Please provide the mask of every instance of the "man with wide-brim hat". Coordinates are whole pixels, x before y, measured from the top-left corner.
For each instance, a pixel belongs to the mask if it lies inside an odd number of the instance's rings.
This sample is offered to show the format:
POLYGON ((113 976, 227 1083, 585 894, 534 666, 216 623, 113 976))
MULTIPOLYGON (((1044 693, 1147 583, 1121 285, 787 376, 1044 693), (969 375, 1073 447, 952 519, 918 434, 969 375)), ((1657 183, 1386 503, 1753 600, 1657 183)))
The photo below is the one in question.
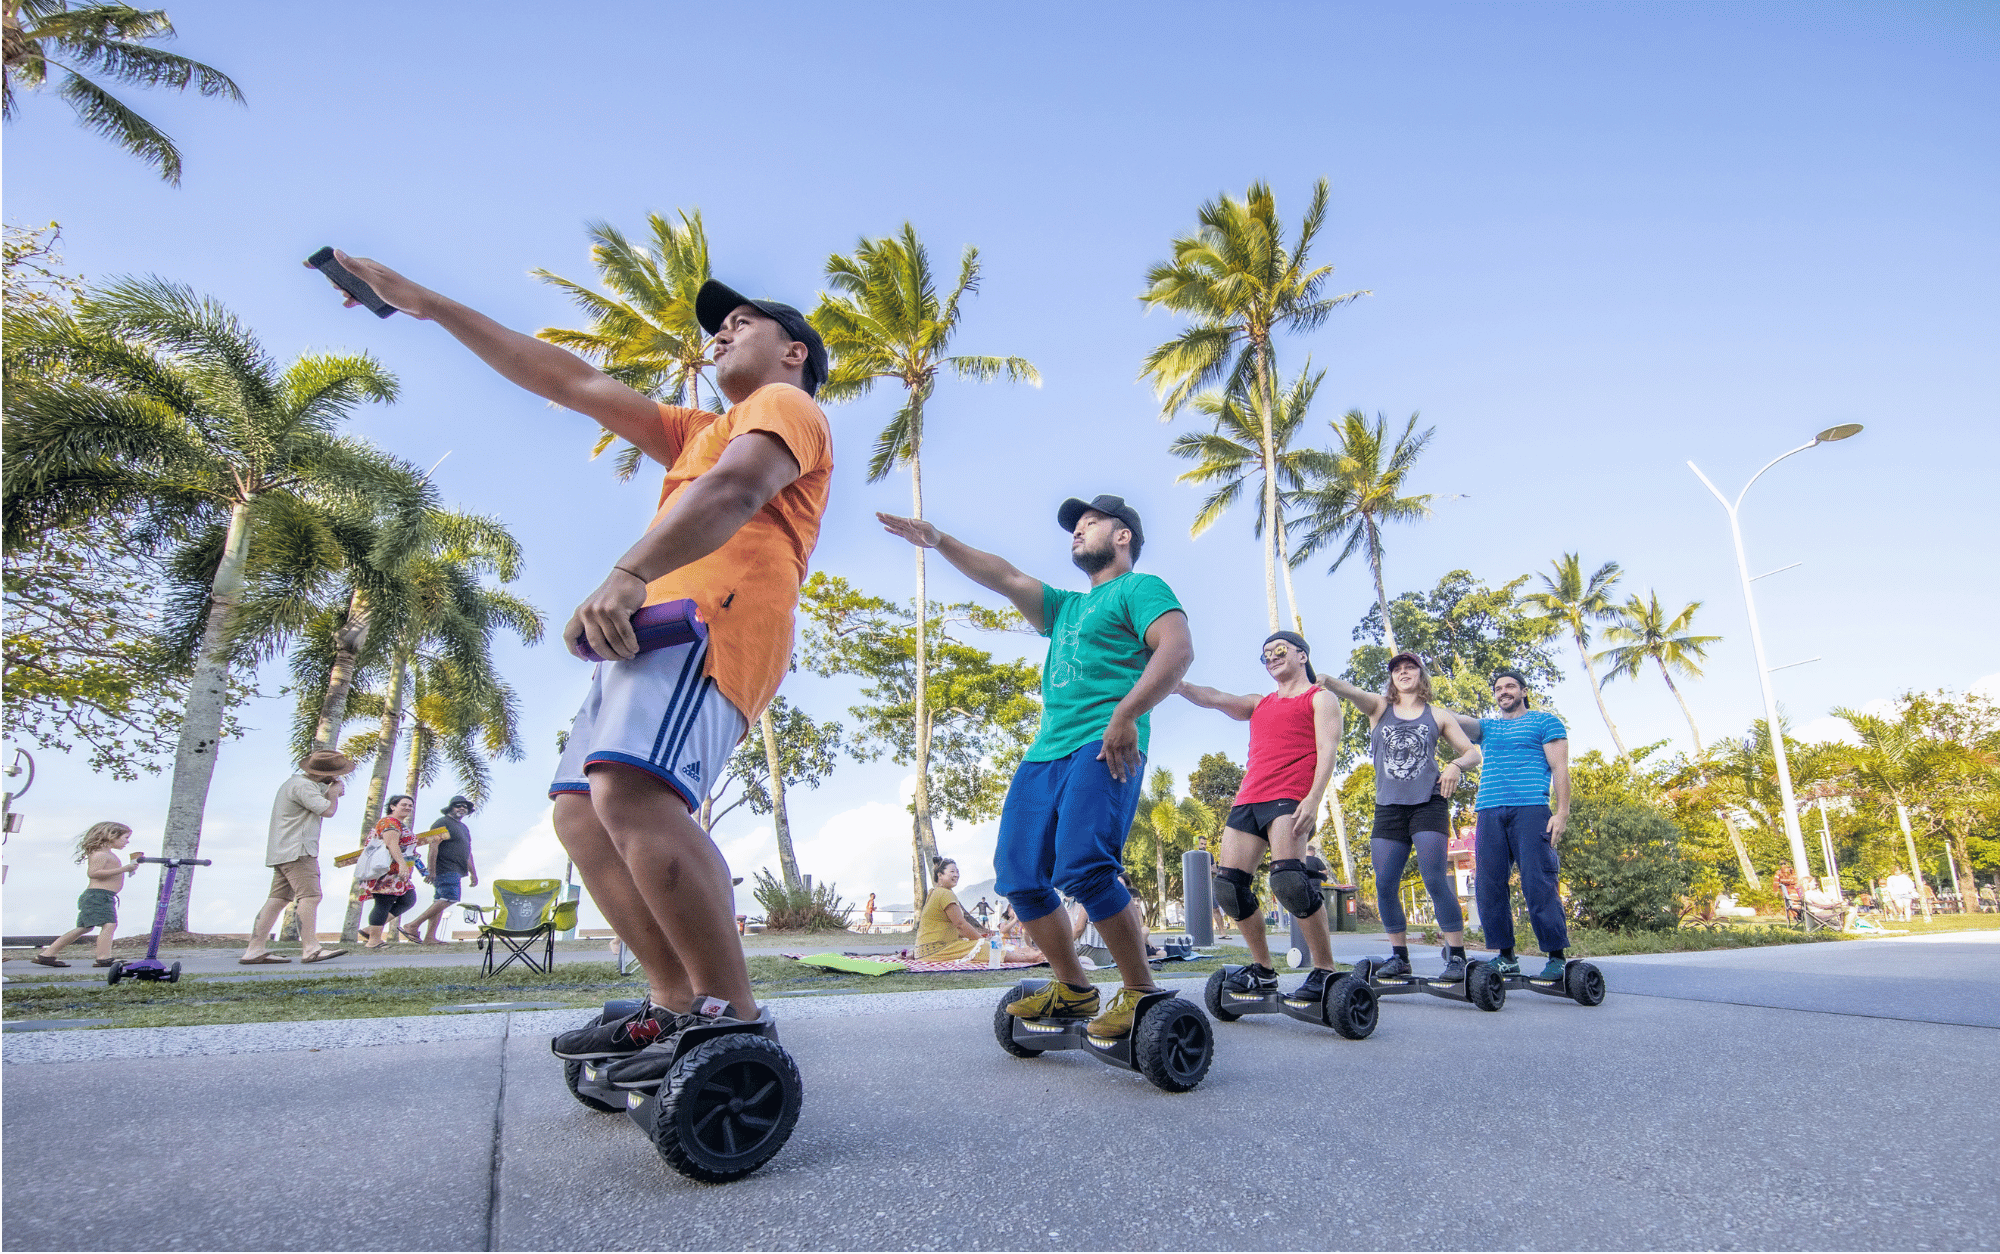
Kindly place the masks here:
POLYGON ((973 548, 924 520, 877 514, 889 533, 934 550, 975 583, 1006 596, 1049 643, 1042 675, 1043 712, 1038 735, 1012 779, 1003 808, 995 857, 996 891, 1010 901, 1026 932, 1047 957, 1056 980, 1006 1008, 1021 1018, 1094 1016, 1087 1030, 1095 1040, 1114 1040, 1131 1033, 1140 997, 1155 988, 1146 954, 1147 932, 1138 905, 1120 879, 1122 850, 1139 802, 1149 735, 1149 711, 1174 691, 1194 657, 1185 613, 1164 579, 1133 570, 1145 540, 1139 512, 1118 495, 1063 501, 1055 519, 1070 535, 1071 561, 1091 579, 1085 592, 1057 588, 1024 573, 1002 558, 973 548), (1079 901, 1115 959, 1124 985, 1105 1007, 1076 956, 1072 926, 1058 891, 1079 901))
POLYGON ((638 1086, 665 1075, 679 1031, 697 1022, 758 1015, 737 931, 731 872, 721 853, 693 817, 745 732, 771 701, 789 667, 797 599, 826 509, 833 465, 831 431, 813 396, 828 375, 825 343, 796 307, 707 280, 694 301, 727 412, 661 404, 558 346, 512 330, 371 260, 335 256, 391 306, 440 325, 506 379, 596 422, 666 468, 659 507, 640 540, 599 567, 607 572, 563 628, 564 643, 579 657, 601 657, 550 786, 556 831, 597 906, 646 971, 649 998, 633 1016, 563 1034, 551 1043, 559 1058, 601 1062, 610 1082, 638 1086), (640 608, 691 603, 695 638, 641 652, 632 619, 640 608))
POLYGON ((335 814, 345 789, 344 777, 354 771, 357 762, 336 750, 316 750, 301 761, 298 771, 281 786, 274 801, 268 829, 266 865, 274 871, 268 897, 252 923, 247 948, 238 962, 243 965, 284 964, 291 959, 268 952, 269 935, 286 906, 295 904, 302 946, 300 961, 311 964, 340 956, 347 951, 323 949, 317 933, 317 910, 322 897, 318 846, 323 821, 335 814))

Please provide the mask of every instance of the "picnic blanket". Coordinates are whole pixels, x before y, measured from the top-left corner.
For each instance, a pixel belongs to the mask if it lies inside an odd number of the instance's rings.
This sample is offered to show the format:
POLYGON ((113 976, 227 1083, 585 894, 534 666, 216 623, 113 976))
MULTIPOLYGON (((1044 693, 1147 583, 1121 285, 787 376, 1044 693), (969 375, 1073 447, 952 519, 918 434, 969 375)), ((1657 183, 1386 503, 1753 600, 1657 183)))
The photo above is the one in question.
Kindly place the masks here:
POLYGON ((868 975, 883 975, 898 971, 916 974, 959 973, 1030 968, 1047 964, 1026 962, 1006 963, 999 967, 990 967, 984 962, 924 962, 908 956, 910 951, 902 950, 895 958, 847 953, 828 953, 808 955, 786 953, 781 956, 801 963, 826 969, 868 975))

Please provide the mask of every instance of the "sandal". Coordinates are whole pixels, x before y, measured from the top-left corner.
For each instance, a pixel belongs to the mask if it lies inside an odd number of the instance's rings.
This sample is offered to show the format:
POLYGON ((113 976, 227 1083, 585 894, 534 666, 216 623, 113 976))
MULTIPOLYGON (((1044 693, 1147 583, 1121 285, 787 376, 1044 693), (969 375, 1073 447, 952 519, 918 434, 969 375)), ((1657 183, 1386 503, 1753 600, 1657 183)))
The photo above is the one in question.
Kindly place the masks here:
POLYGON ((387 942, 375 944, 363 944, 362 948, 366 950, 379 950, 385 948, 387 942))
POLYGON ((256 956, 238 959, 239 965, 263 965, 290 964, 290 958, 268 953, 256 956))
POLYGON ((115 960, 110 958, 98 958, 93 961, 93 966, 99 968, 107 968, 114 965, 115 960))
POLYGON ((343 949, 334 949, 328 950, 323 949, 311 956, 301 958, 301 963, 314 963, 321 962, 344 955, 347 951, 343 949))
POLYGON ((422 943, 421 934, 413 928, 405 927, 399 927, 399 934, 407 941, 413 943, 422 943))
POLYGON ((71 965, 69 963, 43 954, 38 953, 31 958, 32 963, 45 966, 66 968, 71 965))

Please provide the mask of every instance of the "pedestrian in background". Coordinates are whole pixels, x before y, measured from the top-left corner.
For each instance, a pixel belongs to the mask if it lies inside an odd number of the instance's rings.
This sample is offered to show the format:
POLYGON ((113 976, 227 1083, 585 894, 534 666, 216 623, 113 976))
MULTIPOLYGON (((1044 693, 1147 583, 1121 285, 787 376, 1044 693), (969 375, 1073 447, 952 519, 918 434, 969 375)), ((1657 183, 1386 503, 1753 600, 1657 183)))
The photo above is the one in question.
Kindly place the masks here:
POLYGON ((281 785, 273 804, 268 831, 266 865, 272 868, 273 876, 267 899, 252 924, 247 947, 239 962, 243 965, 287 964, 291 959, 267 952, 270 934, 286 904, 295 904, 302 947, 301 963, 319 962, 343 955, 346 950, 321 948, 317 930, 317 912, 322 896, 318 846, 324 819, 334 816, 345 789, 344 777, 355 769, 356 761, 335 750, 315 750, 301 762, 299 771, 281 785))
POLYGON ((460 903, 463 887, 478 887, 478 879, 469 830, 463 820, 475 810, 473 804, 463 796, 454 796, 441 815, 438 823, 447 834, 435 843, 430 859, 432 873, 424 878, 434 886, 434 900, 426 910, 401 928, 406 940, 428 944, 443 944, 437 937, 442 917, 451 906, 460 903), (427 923, 429 933, 421 935, 427 923))
POLYGON ((416 903, 413 883, 416 873, 410 858, 420 843, 408 827, 414 805, 413 798, 405 794, 389 798, 383 818, 377 822, 368 842, 369 846, 380 845, 386 849, 391 859, 390 870, 370 880, 364 887, 364 895, 373 899, 369 927, 364 933, 367 949, 381 949, 387 942, 389 928, 400 923, 401 916, 416 903))
POLYGON ((117 900, 126 874, 138 867, 143 854, 135 852, 133 862, 124 862, 116 851, 125 848, 132 830, 123 824, 108 821, 95 824, 79 838, 75 860, 87 866, 88 885, 79 898, 77 926, 59 937, 30 960, 38 965, 67 968, 70 964, 57 957, 65 947, 96 927, 97 931, 94 967, 112 966, 111 950, 117 922, 117 900))

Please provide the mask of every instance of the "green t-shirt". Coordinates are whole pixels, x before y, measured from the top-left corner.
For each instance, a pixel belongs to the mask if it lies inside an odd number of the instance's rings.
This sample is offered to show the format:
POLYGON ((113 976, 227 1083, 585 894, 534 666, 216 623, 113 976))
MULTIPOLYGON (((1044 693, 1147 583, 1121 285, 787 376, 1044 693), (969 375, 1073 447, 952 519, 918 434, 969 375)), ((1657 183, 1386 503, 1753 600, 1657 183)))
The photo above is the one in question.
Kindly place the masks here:
MULTIPOLYGON (((1152 655, 1143 635, 1162 614, 1182 608, 1167 583, 1156 575, 1128 572, 1080 594, 1043 584, 1043 634, 1051 639, 1042 676, 1043 709, 1039 734, 1025 756, 1027 761, 1054 761, 1103 736, 1116 706, 1136 684, 1152 655)), ((1137 718, 1138 749, 1143 755, 1149 746, 1149 714, 1137 718)))

